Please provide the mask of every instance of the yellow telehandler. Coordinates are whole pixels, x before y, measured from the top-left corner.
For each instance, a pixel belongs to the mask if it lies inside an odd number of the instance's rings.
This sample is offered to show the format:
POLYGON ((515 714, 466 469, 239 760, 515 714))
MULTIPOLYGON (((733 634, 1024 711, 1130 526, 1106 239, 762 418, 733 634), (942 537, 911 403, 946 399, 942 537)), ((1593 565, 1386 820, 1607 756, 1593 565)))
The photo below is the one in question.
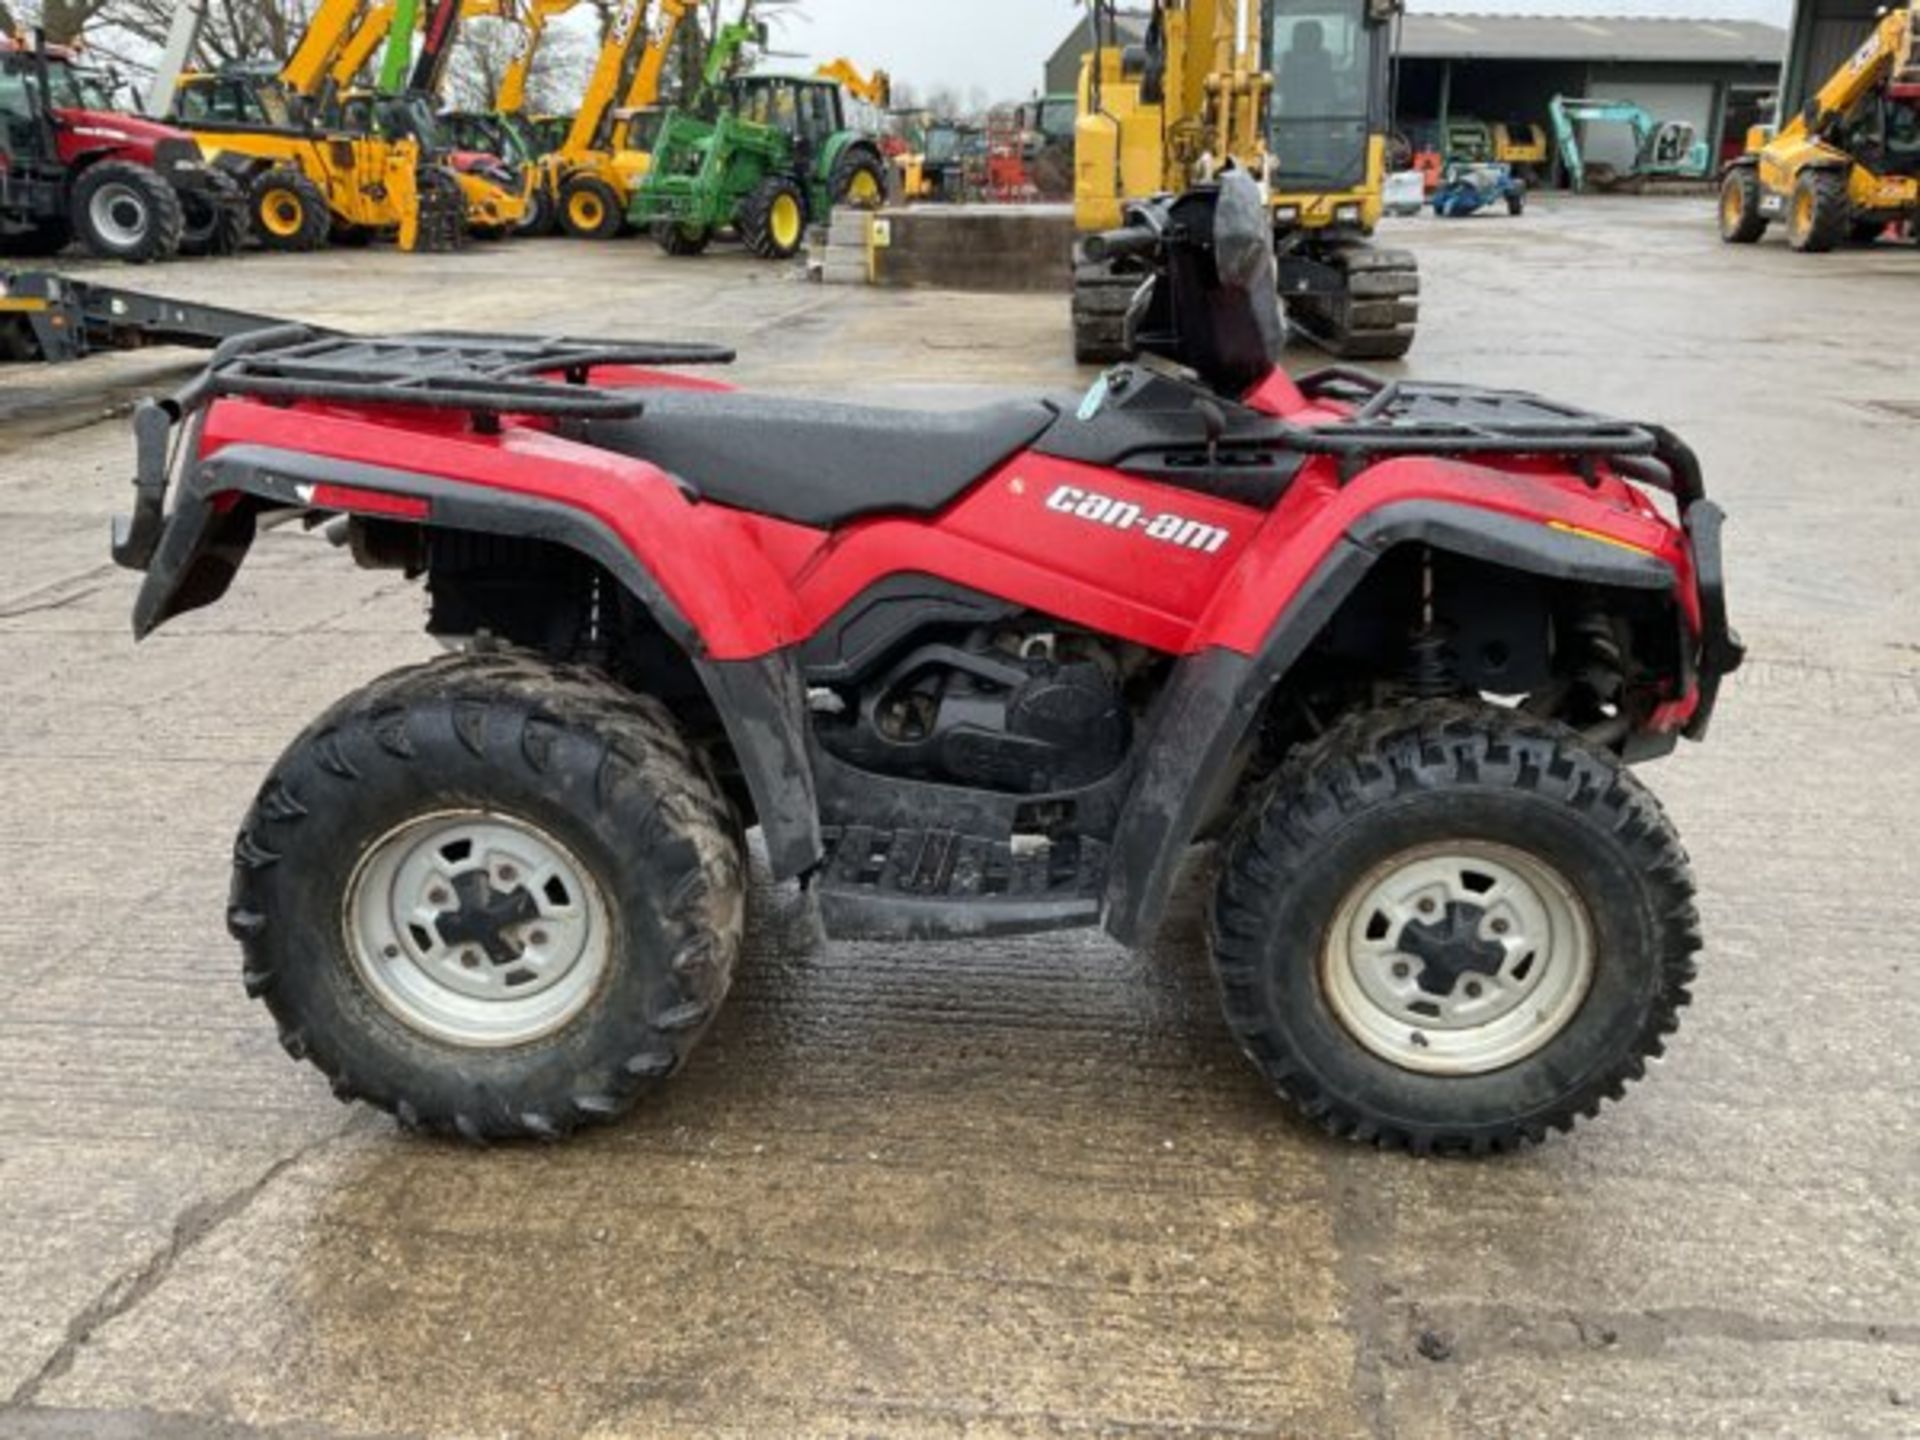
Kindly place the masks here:
POLYGON ((1719 218, 1722 238, 1730 244, 1758 242, 1774 220, 1784 220, 1791 248, 1808 253, 1827 252, 1847 242, 1869 243, 1889 225, 1920 219, 1920 12, 1905 7, 1882 15, 1868 39, 1792 120, 1772 134, 1762 126, 1749 134, 1746 154, 1728 166, 1722 184, 1719 218))
MULTIPOLYGON (((206 156, 245 186, 255 235, 268 249, 314 250, 330 242, 357 243, 381 233, 392 233, 405 251, 457 249, 466 239, 466 201, 457 178, 425 154, 418 139, 351 133, 321 124, 320 99, 353 54, 370 17, 360 0, 321 0, 292 56, 279 70, 234 66, 218 72, 174 75, 154 103, 194 136, 206 156)), ((183 55, 192 51, 190 32, 173 40, 183 55)), ((182 27, 198 23, 195 9, 182 7, 182 27)))

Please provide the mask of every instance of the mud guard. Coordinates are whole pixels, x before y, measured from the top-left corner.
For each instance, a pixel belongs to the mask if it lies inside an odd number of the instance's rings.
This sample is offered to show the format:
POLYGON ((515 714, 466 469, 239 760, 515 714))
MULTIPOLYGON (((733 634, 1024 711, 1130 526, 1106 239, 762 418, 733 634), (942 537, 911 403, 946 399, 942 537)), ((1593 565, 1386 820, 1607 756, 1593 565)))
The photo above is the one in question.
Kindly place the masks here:
POLYGON ((723 721, 764 834, 775 878, 793 878, 814 869, 824 856, 813 777, 806 753, 804 687, 794 653, 780 650, 750 660, 714 661, 705 654, 698 634, 643 565, 593 516, 550 500, 469 486, 418 473, 345 462, 266 446, 237 444, 190 468, 179 484, 174 505, 135 604, 134 633, 139 640, 179 613, 211 604, 225 593, 251 545, 255 529, 252 515, 215 506, 214 496, 237 491, 280 507, 308 509, 314 486, 355 487, 429 501, 432 527, 507 535, 556 543, 597 563, 632 593, 689 658, 723 721))
POLYGON ((1387 506, 1360 518, 1334 546, 1274 623, 1253 657, 1214 647, 1183 659, 1155 708, 1147 751, 1113 841, 1101 923, 1116 940, 1133 947, 1150 937, 1162 917, 1185 853, 1209 816, 1216 812, 1243 769, 1237 760, 1267 699, 1380 559, 1398 544, 1415 543, 1528 573, 1615 588, 1671 590, 1674 572, 1657 557, 1588 540, 1532 522, 1456 504, 1416 501, 1387 506))

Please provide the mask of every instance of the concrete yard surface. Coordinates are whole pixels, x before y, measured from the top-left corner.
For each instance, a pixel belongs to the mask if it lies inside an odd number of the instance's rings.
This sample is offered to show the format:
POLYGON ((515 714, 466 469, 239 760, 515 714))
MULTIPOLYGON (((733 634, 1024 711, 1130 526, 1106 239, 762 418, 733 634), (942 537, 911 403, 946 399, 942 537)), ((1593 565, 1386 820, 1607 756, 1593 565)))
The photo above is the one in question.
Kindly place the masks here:
MULTIPOLYGON (((1727 511, 1734 614, 1754 657, 1730 685, 1710 740, 1644 772, 1690 844, 1708 940, 1694 1002, 1667 1062, 1572 1137, 1492 1163, 1424 1163, 1327 1141, 1270 1096, 1226 1036, 1204 950, 1207 857, 1197 857, 1163 933, 1137 954, 1092 935, 914 947, 807 944, 796 894, 762 884, 729 1008, 686 1072, 628 1120, 557 1147, 465 1148, 408 1138, 283 1055, 266 1012, 245 998, 223 916, 233 829, 272 758, 322 707, 385 669, 429 654, 416 591, 289 527, 264 537, 230 597, 135 648, 127 632, 135 580, 107 563, 107 517, 125 503, 131 441, 102 411, 193 361, 168 351, 0 375, 0 867, 10 879, 0 930, 0 1436, 639 1436, 644 1435, 1915 1436, 1920 1424, 1920 595, 1917 590, 1920 250, 1887 247, 1816 257, 1718 244, 1710 200, 1541 200, 1525 218, 1395 224, 1426 270, 1424 333, 1406 374, 1516 386, 1668 424, 1694 444, 1727 511)), ((648 245, 541 242, 439 257, 353 251, 92 273, 183 295, 358 327, 499 327, 731 341, 744 384, 925 405, 1086 382, 1069 361, 1065 299, 812 287, 730 253, 673 262, 648 245)))

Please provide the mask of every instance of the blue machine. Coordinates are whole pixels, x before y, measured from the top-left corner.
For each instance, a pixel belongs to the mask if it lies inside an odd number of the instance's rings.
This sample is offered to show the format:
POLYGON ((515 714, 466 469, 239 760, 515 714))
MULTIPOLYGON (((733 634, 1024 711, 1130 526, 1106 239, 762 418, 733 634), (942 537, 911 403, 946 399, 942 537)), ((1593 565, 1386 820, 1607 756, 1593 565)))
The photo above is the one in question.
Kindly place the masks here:
POLYGON ((1437 216, 1445 218, 1461 218, 1472 215, 1503 201, 1510 215, 1519 216, 1525 212, 1527 186, 1513 174, 1510 166, 1498 163, 1471 163, 1457 162, 1448 166, 1430 201, 1437 216))

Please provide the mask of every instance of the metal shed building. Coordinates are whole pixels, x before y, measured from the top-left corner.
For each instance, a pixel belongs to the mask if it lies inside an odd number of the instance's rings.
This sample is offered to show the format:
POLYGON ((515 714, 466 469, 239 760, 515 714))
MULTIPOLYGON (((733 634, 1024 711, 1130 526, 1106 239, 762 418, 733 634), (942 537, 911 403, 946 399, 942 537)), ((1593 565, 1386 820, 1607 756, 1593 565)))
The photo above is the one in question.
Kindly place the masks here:
MULTIPOLYGON (((1399 112, 1403 122, 1469 116, 1487 121, 1546 123, 1549 101, 1557 94, 1634 101, 1662 120, 1686 121, 1720 154, 1737 153, 1747 126, 1763 118, 1778 85, 1787 34, 1774 26, 1750 22, 1636 18, 1423 14, 1406 16, 1401 44, 1399 112)), ((1618 164, 1631 159, 1627 137, 1603 129, 1587 138, 1592 159, 1618 164)))
MULTIPOLYGON (((1765 107, 1777 90, 1788 35, 1775 26, 1748 22, 1641 18, 1502 16, 1462 13, 1408 15, 1401 31, 1399 114, 1403 123, 1453 116, 1546 125, 1548 103, 1555 94, 1633 100, 1660 118, 1686 121, 1725 154, 1735 153, 1748 125, 1770 116, 1765 107)), ((1046 93, 1070 93, 1076 88, 1081 56, 1091 45, 1084 22, 1067 33, 1045 65, 1046 93)), ((1618 164, 1628 159, 1624 137, 1601 131, 1587 137, 1594 159, 1618 164)), ((1857 9, 1870 16, 1873 0, 1799 0, 1807 9, 1857 9)), ((1146 32, 1147 11, 1120 13, 1122 37, 1135 42, 1146 32)), ((1848 46, 1817 26, 1806 40, 1822 54, 1833 45, 1841 55, 1848 46)))
POLYGON ((1788 117, 1802 107, 1806 101, 1865 39, 1875 24, 1884 0, 1796 0, 1783 82, 1781 115, 1788 117))

